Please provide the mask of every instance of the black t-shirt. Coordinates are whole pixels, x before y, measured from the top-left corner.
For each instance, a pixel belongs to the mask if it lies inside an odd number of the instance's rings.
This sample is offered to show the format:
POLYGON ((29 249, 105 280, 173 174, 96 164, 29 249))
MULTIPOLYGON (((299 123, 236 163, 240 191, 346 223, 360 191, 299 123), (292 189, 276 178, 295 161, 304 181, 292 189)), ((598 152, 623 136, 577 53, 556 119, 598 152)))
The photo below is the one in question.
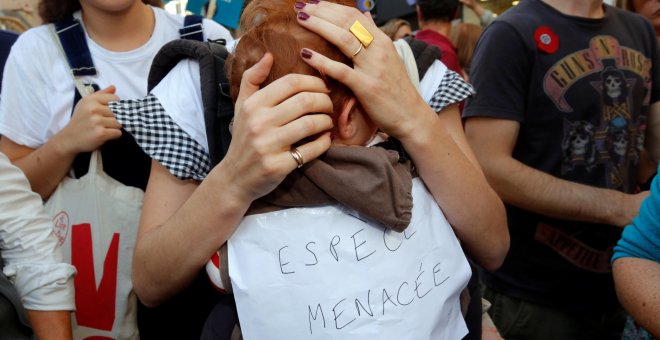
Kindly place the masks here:
MULTIPOLYGON (((658 64, 657 40, 651 25, 640 16, 608 6, 603 19, 589 19, 565 15, 539 0, 527 0, 505 13, 486 29, 475 51, 471 76, 477 95, 469 101, 463 113, 464 118, 482 116, 520 121, 519 135, 513 153, 514 158, 529 166, 559 178, 603 188, 609 188, 629 193, 633 191, 646 128, 649 105, 660 99, 658 64)), ((607 311, 617 307, 609 263, 612 248, 621 235, 621 229, 616 227, 553 219, 507 205, 511 243, 511 248, 502 268, 495 273, 484 273, 484 282, 493 289, 518 298, 575 311, 607 311)))

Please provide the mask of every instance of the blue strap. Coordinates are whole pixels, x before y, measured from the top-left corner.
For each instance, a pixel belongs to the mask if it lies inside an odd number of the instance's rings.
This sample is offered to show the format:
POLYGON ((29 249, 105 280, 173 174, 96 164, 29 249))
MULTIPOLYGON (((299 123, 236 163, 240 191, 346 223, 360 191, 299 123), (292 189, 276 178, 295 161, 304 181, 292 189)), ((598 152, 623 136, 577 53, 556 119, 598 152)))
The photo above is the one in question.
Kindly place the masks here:
POLYGON ((180 38, 185 39, 194 40, 198 41, 203 42, 203 29, 202 22, 204 17, 197 15, 186 15, 184 21, 184 27, 179 30, 180 38))
POLYGON ((84 76, 93 76, 97 73, 93 63, 84 32, 80 22, 70 15, 54 23, 56 32, 67 58, 71 71, 75 77, 84 76))

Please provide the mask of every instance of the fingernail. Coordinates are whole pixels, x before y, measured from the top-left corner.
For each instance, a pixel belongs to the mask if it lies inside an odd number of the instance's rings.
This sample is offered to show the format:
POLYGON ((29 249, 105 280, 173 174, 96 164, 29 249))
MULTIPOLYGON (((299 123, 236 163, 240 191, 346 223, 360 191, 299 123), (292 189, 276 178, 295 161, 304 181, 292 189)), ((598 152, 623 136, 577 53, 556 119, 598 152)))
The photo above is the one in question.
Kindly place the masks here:
POLYGON ((299 10, 302 10, 305 6, 307 4, 300 2, 295 2, 294 7, 299 10))
POLYGON ((307 3, 310 4, 317 4, 321 1, 319 0, 308 0, 307 3))
POLYGON ((309 50, 305 48, 304 47, 301 51, 301 56, 306 59, 310 59, 312 56, 312 52, 309 50))
POLYGON ((298 12, 297 16, 298 18, 299 19, 303 21, 307 20, 309 17, 309 15, 307 13, 303 12, 298 12))

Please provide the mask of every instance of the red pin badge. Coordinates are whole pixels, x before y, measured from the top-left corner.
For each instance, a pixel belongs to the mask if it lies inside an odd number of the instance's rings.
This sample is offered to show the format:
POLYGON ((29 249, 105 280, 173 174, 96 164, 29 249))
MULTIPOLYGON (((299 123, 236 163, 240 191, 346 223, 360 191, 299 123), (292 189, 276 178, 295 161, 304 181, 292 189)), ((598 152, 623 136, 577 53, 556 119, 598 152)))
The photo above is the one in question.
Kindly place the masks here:
POLYGON ((554 33, 550 27, 546 26, 540 26, 535 30, 534 36, 538 49, 548 54, 556 52, 559 46, 559 37, 554 33))

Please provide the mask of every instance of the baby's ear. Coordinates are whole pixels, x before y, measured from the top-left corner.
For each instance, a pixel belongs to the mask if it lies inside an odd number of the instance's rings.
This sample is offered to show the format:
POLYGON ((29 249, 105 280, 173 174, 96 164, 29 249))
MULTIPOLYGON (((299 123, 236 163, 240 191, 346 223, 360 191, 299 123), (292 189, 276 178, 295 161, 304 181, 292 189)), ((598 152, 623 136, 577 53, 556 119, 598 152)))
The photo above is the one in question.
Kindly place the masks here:
POLYGON ((358 127, 355 121, 354 116, 356 114, 354 109, 356 105, 356 99, 352 97, 347 101, 346 101, 338 117, 337 122, 337 133, 339 138, 343 140, 348 140, 352 138, 358 131, 358 127))

